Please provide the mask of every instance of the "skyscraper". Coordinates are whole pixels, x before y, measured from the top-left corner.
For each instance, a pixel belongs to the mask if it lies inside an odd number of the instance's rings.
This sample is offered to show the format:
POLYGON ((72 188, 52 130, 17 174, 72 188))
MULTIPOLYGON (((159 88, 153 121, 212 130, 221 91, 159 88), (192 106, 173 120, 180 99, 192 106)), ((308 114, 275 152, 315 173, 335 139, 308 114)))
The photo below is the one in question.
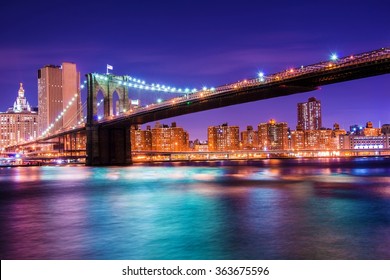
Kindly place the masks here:
POLYGON ((297 107, 298 111, 298 122, 297 127, 299 127, 304 130, 317 130, 321 129, 322 125, 321 104, 321 102, 313 97, 312 97, 308 99, 308 102, 298 103, 297 107))
POLYGON ((20 82, 20 86, 16 100, 14 103, 13 107, 11 107, 4 113, 0 113, 0 147, 11 145, 35 139, 37 136, 37 130, 38 126, 37 121, 37 112, 31 110, 30 106, 24 94, 23 84, 20 82))
POLYGON ((76 68, 76 64, 65 62, 60 66, 48 65, 38 70, 38 105, 39 111, 38 115, 39 135, 46 132, 54 132, 64 128, 65 129, 78 124, 82 117, 80 91, 80 74, 76 68))

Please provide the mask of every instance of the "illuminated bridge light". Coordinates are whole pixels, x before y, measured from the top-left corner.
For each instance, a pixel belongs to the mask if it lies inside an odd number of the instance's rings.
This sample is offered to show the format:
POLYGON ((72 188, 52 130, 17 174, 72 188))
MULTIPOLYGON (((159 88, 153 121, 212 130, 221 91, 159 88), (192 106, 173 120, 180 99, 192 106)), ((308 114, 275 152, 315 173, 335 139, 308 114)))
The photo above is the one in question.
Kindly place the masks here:
POLYGON ((332 53, 330 58, 331 58, 332 61, 336 61, 338 58, 337 54, 336 53, 332 53))

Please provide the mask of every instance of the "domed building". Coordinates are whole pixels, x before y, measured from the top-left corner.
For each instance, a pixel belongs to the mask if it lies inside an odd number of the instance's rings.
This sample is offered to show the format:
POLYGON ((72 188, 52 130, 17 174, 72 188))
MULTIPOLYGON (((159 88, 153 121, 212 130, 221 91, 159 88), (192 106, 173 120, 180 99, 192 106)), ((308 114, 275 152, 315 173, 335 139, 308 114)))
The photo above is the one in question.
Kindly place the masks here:
POLYGON ((24 95, 23 83, 20 83, 20 87, 18 92, 18 96, 15 102, 14 103, 13 107, 12 107, 6 112, 10 112, 11 111, 15 113, 26 112, 31 112, 31 108, 25 96, 24 95))
POLYGON ((38 115, 37 111, 32 110, 24 94, 25 93, 22 82, 20 84, 18 95, 13 106, 8 109, 6 113, 0 113, 0 148, 11 145, 35 139, 38 135, 38 115))

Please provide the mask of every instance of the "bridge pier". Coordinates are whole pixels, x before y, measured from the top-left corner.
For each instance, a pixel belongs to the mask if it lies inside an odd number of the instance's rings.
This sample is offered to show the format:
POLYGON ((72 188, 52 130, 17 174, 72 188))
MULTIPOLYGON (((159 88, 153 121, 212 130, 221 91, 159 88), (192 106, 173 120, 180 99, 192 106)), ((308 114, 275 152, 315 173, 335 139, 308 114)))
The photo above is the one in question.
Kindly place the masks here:
POLYGON ((130 125, 113 126, 107 127, 97 124, 95 124, 86 126, 87 136, 87 151, 86 166, 98 166, 121 165, 132 165, 131 154, 130 131, 130 125))

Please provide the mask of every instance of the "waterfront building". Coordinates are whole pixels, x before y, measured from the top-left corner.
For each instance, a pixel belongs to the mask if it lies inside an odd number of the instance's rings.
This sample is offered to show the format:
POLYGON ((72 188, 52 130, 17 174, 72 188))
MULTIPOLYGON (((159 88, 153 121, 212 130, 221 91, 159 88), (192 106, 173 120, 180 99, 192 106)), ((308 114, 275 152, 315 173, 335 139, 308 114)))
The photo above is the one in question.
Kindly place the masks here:
POLYGON ((246 130, 241 132, 241 148, 245 150, 249 150, 258 149, 258 132, 254 130, 252 126, 247 126, 247 128, 246 130))
POLYGON ((321 105, 320 101, 313 97, 310 97, 307 102, 300 103, 299 102, 297 106, 298 112, 298 126, 302 128, 304 130, 317 130, 321 129, 322 125, 321 105))
POLYGON ((294 130, 290 132, 290 148, 294 150, 303 150, 305 147, 305 134, 303 130, 294 130))
POLYGON ((262 150, 284 150, 288 149, 288 128, 286 122, 282 122, 278 123, 272 118, 268 123, 260 123, 258 126, 258 134, 259 148, 262 150))
POLYGON ((239 126, 229 126, 225 123, 217 126, 212 126, 208 127, 208 151, 230 151, 239 150, 240 146, 239 137, 239 126))
POLYGON ((208 145, 207 141, 201 141, 198 139, 197 139, 193 141, 188 142, 190 143, 189 146, 190 150, 198 152, 208 152, 208 145))
POLYGON ((39 111, 38 115, 39 133, 40 135, 46 131, 55 132, 59 130, 68 128, 77 125, 82 120, 80 90, 80 73, 77 71, 76 64, 67 62, 63 62, 61 66, 48 65, 38 70, 38 105, 39 111))
POLYGON ((347 134, 346 130, 340 128, 339 124, 336 123, 333 125, 332 138, 333 143, 331 144, 333 148, 338 149, 342 148, 341 147, 340 144, 340 137, 341 135, 345 135, 347 134))
POLYGON ((342 149, 386 149, 390 148, 390 134, 385 134, 378 136, 367 136, 357 135, 349 134, 351 135, 346 135, 340 136, 340 143, 342 149))
POLYGON ((146 130, 141 130, 141 126, 136 126, 130 130, 131 145, 131 150, 134 151, 151 151, 152 149, 152 134, 151 127, 147 126, 146 130))
POLYGON ((189 137, 188 133, 182 128, 177 126, 175 122, 172 123, 170 128, 168 125, 162 125, 157 122, 155 126, 151 131, 152 137, 152 150, 155 151, 164 152, 189 151, 189 137))
POLYGON ((23 84, 20 83, 18 94, 13 106, 8 109, 5 113, 0 113, 0 147, 2 148, 9 145, 12 145, 37 138, 38 134, 38 115, 36 110, 32 110, 24 94, 23 84))
POLYGON ((336 146, 336 144, 333 137, 332 136, 333 131, 330 129, 323 129, 321 130, 308 130, 304 131, 305 147, 305 149, 310 150, 325 150, 336 149, 335 144, 336 146))

